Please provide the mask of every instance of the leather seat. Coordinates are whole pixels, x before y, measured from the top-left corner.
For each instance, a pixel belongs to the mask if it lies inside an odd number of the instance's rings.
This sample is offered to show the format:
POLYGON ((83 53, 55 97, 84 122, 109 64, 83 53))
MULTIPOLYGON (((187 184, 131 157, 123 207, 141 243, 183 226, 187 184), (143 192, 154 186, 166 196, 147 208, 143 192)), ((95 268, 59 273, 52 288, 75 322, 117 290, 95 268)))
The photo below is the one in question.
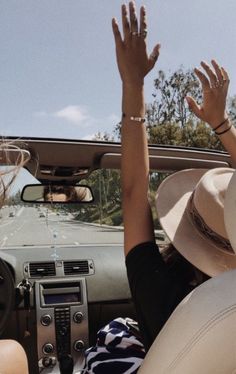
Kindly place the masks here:
POLYGON ((231 374, 236 373, 236 270, 231 270, 207 281, 192 292, 180 303, 167 322, 154 342, 147 355, 138 373, 139 374, 231 374))

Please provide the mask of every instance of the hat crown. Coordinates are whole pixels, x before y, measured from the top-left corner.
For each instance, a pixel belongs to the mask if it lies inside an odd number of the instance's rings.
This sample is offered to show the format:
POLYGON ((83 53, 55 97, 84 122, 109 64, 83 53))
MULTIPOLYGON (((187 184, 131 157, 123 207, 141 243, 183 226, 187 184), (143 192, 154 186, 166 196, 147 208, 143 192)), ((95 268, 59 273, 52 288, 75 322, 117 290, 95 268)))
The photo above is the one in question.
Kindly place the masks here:
POLYGON ((216 169, 212 169, 206 172, 200 180, 196 187, 194 192, 193 203, 198 213, 204 221, 207 226, 216 233, 224 238, 228 238, 225 226, 224 219, 224 204, 226 191, 233 172, 231 169, 221 168, 216 169))
MULTIPOLYGON (((228 185, 234 170, 228 167, 206 170, 208 169, 187 169, 176 172, 165 178, 158 188, 156 199, 156 207, 161 225, 170 240, 179 252, 196 267, 210 276, 214 276, 224 271, 231 269, 236 268, 236 255, 233 253, 230 242, 225 230, 225 226, 223 214, 223 210, 227 210, 225 203, 225 196, 228 185)), ((232 202, 235 201, 235 208, 234 212, 236 212, 236 200, 234 191, 236 184, 236 173, 235 175, 235 183, 233 187, 233 194, 234 198, 230 204, 231 209, 232 202)), ((230 226, 236 239, 235 223, 230 226)), ((235 215, 232 220, 235 221, 235 215)), ((236 248, 236 240, 235 241, 235 250, 236 248)))

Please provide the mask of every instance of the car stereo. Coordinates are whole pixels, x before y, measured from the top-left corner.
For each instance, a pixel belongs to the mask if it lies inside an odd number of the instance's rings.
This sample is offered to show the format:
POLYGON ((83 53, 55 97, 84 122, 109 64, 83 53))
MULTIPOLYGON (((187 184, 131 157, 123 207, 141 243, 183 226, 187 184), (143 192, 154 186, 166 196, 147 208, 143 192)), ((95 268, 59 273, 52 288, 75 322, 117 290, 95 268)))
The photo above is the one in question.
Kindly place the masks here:
MULTIPOLYGON (((67 279, 69 278, 56 278, 52 279, 35 280, 35 294, 37 322, 37 343, 39 368, 55 368, 55 374, 58 369, 58 363, 61 357, 71 356, 74 363, 74 370, 81 370, 83 366, 84 351, 88 346, 88 311, 87 302, 86 283, 85 278, 67 279)), ((54 373, 54 370, 49 372, 54 373)))
POLYGON ((72 305, 81 304, 82 300, 81 290, 82 288, 81 281, 68 282, 64 282, 52 283, 53 284, 47 283, 40 283, 41 306, 43 307, 59 305, 60 304, 65 305, 67 304, 72 305))

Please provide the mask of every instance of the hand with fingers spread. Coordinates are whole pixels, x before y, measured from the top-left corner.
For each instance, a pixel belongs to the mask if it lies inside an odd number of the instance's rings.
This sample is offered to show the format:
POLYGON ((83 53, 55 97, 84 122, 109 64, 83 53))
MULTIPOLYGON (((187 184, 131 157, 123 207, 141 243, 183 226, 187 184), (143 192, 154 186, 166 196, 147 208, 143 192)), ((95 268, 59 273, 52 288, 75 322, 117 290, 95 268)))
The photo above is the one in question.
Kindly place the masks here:
POLYGON ((195 68, 195 73, 201 82, 203 94, 203 103, 199 106, 192 97, 185 97, 188 102, 190 110, 200 119, 206 122, 214 129, 224 122, 227 122, 228 117, 226 111, 226 101, 229 84, 229 78, 227 73, 223 67, 220 67, 218 63, 214 60, 212 60, 212 67, 208 64, 204 62, 201 62, 201 67, 205 70, 205 74, 199 69, 195 68))
POLYGON ((226 102, 229 84, 229 78, 228 74, 224 68, 219 66, 219 64, 214 60, 212 60, 212 67, 205 62, 201 62, 201 65, 205 71, 205 75, 200 69, 195 69, 195 73, 201 82, 203 94, 203 103, 199 106, 192 97, 186 97, 191 111, 200 119, 208 123, 214 131, 216 135, 218 135, 224 147, 231 157, 234 166, 236 166, 236 130, 228 117, 226 110, 226 102))
POLYGON ((121 10, 122 14, 123 34, 123 39, 116 20, 114 17, 112 21, 112 26, 115 40, 117 61, 118 66, 121 77, 123 83, 132 84, 143 84, 144 78, 154 66, 159 54, 160 45, 158 44, 155 46, 152 53, 148 56, 146 45, 147 28, 146 17, 146 11, 144 5, 140 9, 140 24, 139 26, 134 2, 129 2, 129 16, 126 5, 123 4, 121 10))

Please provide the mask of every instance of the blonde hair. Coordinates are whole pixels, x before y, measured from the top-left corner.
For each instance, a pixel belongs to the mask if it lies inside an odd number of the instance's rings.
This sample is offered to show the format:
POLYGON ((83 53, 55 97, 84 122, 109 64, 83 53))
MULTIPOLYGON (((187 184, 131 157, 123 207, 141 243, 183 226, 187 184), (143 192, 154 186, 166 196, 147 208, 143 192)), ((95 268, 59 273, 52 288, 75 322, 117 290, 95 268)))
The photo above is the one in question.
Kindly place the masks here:
POLYGON ((20 170, 30 159, 30 153, 25 149, 19 148, 15 141, 10 141, 2 139, 0 146, 0 166, 6 166, 6 170, 0 171, 0 208, 3 204, 6 199, 7 192, 14 181, 20 170), (7 182, 4 180, 8 174, 10 177, 7 182))

